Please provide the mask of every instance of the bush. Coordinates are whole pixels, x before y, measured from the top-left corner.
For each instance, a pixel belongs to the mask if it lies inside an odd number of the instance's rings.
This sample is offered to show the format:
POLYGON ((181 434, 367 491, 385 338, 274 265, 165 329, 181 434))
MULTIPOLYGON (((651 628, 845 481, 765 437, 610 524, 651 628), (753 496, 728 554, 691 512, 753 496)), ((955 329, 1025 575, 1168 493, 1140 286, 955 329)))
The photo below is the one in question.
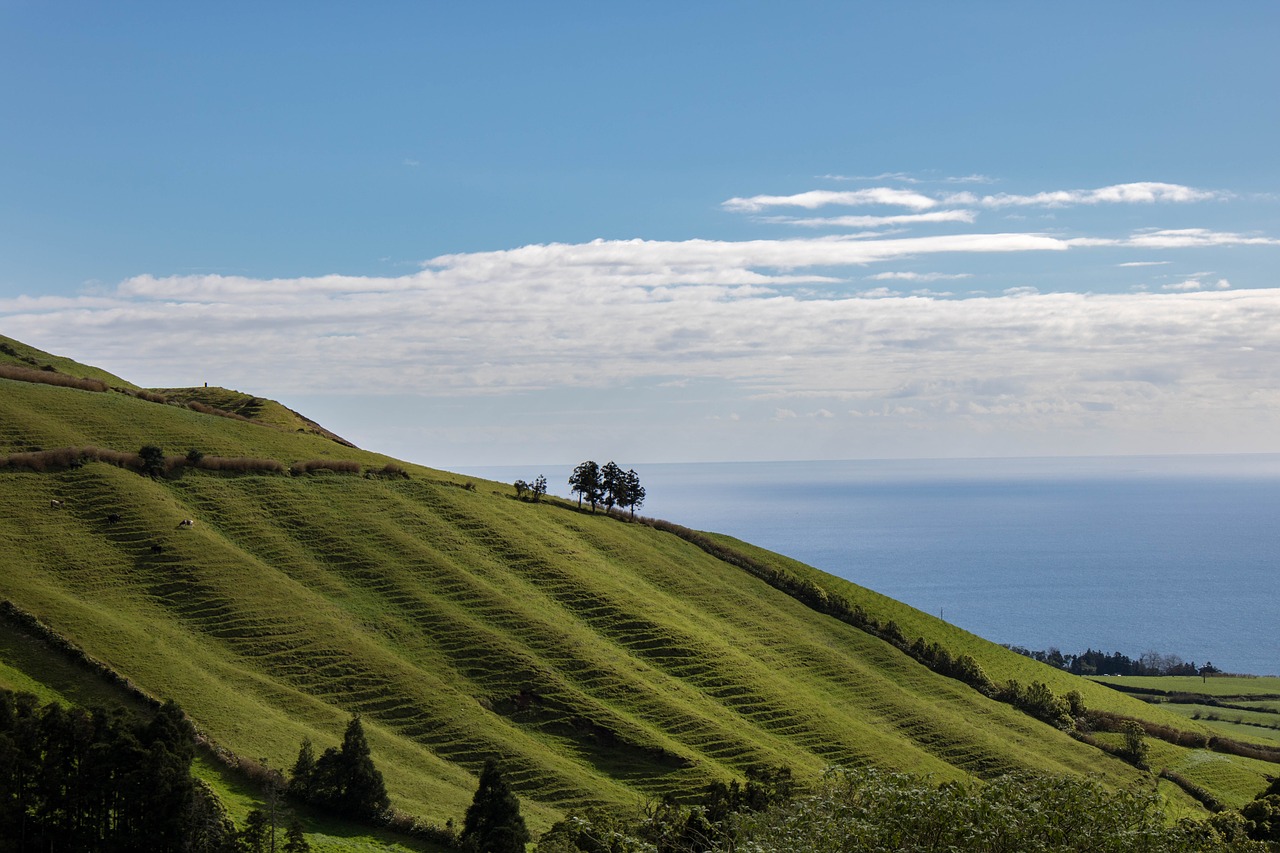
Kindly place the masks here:
POLYGON ((1211 851, 1265 851, 1266 847, 1242 838, 1225 838, 1213 821, 1187 821, 1170 826, 1162 812, 1160 795, 1153 789, 1116 791, 1091 780, 1020 773, 981 783, 948 783, 937 787, 920 777, 869 770, 837 770, 829 772, 813 795, 741 820, 734 849, 742 853, 788 850, 797 853, 824 853, 836 850, 904 850, 925 851, 980 850, 998 853, 1033 850, 1060 853, 1128 853, 1137 849, 1155 853, 1207 853, 1211 851))
POLYGON ((338 473, 359 474, 361 470, 360 463, 348 460, 334 460, 319 459, 295 463, 290 469, 290 473, 297 476, 320 471, 327 471, 338 473))
POLYGON ((70 376, 54 371, 51 367, 47 370, 41 370, 21 367, 12 365, 0 365, 0 378, 4 378, 19 381, 65 387, 95 392, 104 392, 108 390, 106 383, 96 379, 88 379, 70 376))
POLYGON ((204 456, 196 466, 203 470, 237 473, 284 473, 286 469, 283 464, 275 460, 244 457, 228 457, 204 456))

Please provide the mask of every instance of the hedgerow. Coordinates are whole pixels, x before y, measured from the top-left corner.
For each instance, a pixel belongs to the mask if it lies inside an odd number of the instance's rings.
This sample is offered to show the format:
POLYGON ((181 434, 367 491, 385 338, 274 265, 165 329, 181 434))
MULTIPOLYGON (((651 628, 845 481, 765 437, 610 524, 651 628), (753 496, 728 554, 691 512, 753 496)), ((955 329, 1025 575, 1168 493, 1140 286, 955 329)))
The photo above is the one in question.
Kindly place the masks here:
POLYGON ((104 392, 108 390, 107 384, 100 380, 68 376, 50 368, 46 369, 35 369, 5 364, 0 366, 0 378, 4 378, 19 381, 66 387, 95 392, 104 392))

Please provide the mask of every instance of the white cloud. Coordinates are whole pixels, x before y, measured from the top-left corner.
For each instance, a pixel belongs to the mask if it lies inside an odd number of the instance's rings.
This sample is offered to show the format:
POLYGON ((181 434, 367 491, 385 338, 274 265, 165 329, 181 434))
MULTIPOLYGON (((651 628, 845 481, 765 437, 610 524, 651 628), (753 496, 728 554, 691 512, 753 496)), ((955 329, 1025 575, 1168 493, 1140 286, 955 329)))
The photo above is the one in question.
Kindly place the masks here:
POLYGON ((1153 230, 1136 233, 1126 238, 1108 238, 1088 237, 1072 238, 1065 241, 1074 247, 1105 247, 1109 246, 1166 249, 1205 248, 1223 246, 1240 246, 1244 245, 1267 246, 1280 245, 1280 239, 1261 236, 1248 236, 1230 232, 1222 232, 1201 228, 1167 230, 1153 230))
POLYGON ((979 199, 968 193, 960 194, 950 197, 958 204, 979 204, 985 207, 996 208, 1012 206, 1039 206, 1056 207, 1113 203, 1153 203, 1160 202, 1183 203, 1204 201, 1227 198, 1227 193, 1201 190, 1176 184, 1156 182, 1136 182, 1109 186, 1088 190, 1062 190, 1036 193, 1031 195, 1001 194, 985 196, 979 199))
POLYGON ((1116 264, 1121 268, 1154 266, 1167 265, 1171 262, 1167 261, 1138 261, 1136 262, 1128 262, 1116 264))
POLYGON ((721 204, 727 210, 738 212, 755 212, 771 207, 797 207, 812 209, 830 205, 854 206, 863 205, 884 205, 904 207, 916 210, 926 210, 938 205, 938 201, 920 193, 887 187, 878 187, 865 189, 845 191, 816 190, 790 195, 759 195, 746 198, 735 197, 727 200, 721 204))
POLYGON ((930 282, 971 278, 973 274, 967 273, 951 274, 943 273, 885 272, 868 276, 868 280, 899 280, 915 282, 930 282))
POLYGON ((934 211, 918 214, 887 215, 883 216, 861 215, 804 218, 790 217, 767 217, 764 221, 808 227, 842 227, 873 228, 891 225, 904 225, 954 222, 969 223, 975 222, 976 214, 972 211, 958 209, 952 210, 934 211))
POLYGON ((812 209, 833 205, 852 206, 877 205, 905 207, 918 211, 926 211, 941 205, 972 206, 976 205, 992 209, 1011 207, 1043 207, 1056 208, 1082 205, 1119 204, 1189 203, 1232 198, 1230 194, 1220 191, 1198 189, 1178 184, 1159 182, 1133 182, 1092 189, 1057 190, 1026 194, 1003 193, 981 196, 969 191, 942 194, 935 197, 920 192, 889 187, 878 187, 847 191, 815 190, 789 195, 761 195, 731 198, 721 204, 724 209, 735 212, 756 212, 773 207, 796 207, 812 209))
POLYGON ((1222 278, 1210 283, 1206 283, 1196 276, 1180 282, 1162 285, 1161 290, 1168 292, 1191 292, 1210 289, 1221 290, 1228 290, 1231 286, 1229 280, 1222 278))

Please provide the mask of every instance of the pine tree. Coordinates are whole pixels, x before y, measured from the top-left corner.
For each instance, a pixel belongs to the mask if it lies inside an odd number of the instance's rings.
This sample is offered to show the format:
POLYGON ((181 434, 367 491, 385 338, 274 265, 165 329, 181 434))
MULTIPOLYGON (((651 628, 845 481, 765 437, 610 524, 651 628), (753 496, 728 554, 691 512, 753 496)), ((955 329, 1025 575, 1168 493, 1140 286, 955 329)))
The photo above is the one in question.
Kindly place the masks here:
POLYGON ((340 778, 339 787, 342 810, 348 814, 359 817, 375 817, 386 811, 390 805, 382 774, 375 767, 359 715, 351 719, 345 732, 340 754, 340 778))
POLYGON ((310 853, 311 848, 306 838, 301 824, 295 816, 287 827, 284 844, 282 849, 283 853, 310 853))
POLYGON ((601 497, 600 469, 596 462, 588 460, 578 465, 574 470, 568 482, 572 491, 579 495, 578 505, 581 509, 583 498, 588 499, 593 513, 601 497))
POLYGON ((523 853, 530 836, 520 812, 519 801, 502 775, 495 760, 489 759, 482 770, 477 790, 465 816, 463 830, 459 839, 465 849, 474 853, 523 853))
POLYGON ((614 505, 625 505, 626 493, 626 475, 618 465, 611 460, 602 467, 600 477, 602 499, 607 511, 612 509, 614 505))
POLYGON ((313 796, 314 778, 316 767, 316 759, 310 738, 304 738, 300 745, 299 753, 291 772, 288 788, 288 793, 304 800, 308 800, 313 796))

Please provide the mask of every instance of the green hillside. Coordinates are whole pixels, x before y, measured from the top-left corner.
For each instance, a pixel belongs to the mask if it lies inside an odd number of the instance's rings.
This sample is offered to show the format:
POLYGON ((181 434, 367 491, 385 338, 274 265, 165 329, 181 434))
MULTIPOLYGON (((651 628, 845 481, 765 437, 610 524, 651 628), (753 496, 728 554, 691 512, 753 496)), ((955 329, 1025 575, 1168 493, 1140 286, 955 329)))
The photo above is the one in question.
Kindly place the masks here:
MULTIPOLYGON (((127 453, 154 444, 176 459, 195 449, 207 457, 273 459, 286 469, 318 458, 359 464, 365 473, 243 473, 178 466, 157 479, 99 460, 36 471, 17 463, 0 466, 0 599, 10 601, 151 696, 177 699, 209 741, 236 754, 288 768, 305 736, 320 748, 337 743, 352 712, 360 712, 396 808, 436 823, 461 819, 485 758, 500 757, 537 832, 572 808, 594 803, 629 808, 668 792, 687 793, 760 764, 785 765, 810 780, 830 765, 871 765, 954 779, 1027 769, 1092 776, 1117 787, 1139 783, 1147 774, 959 681, 937 674, 884 640, 824 614, 674 534, 550 501, 518 502, 511 488, 399 462, 408 477, 379 475, 391 459, 347 445, 265 403, 235 419, 184 406, 193 398, 221 408, 211 388, 161 392, 168 402, 0 378, 0 456, 89 446, 127 453)), ((1045 682, 1059 696, 1077 689, 1089 707, 1207 734, 1201 723, 1029 660, 892 600, 745 543, 717 536, 724 546, 841 595, 881 622, 974 659, 993 681, 1045 682)), ((0 621, 0 685, 75 702, 107 701, 127 694, 76 668, 13 622, 0 621)), ((1231 806, 1254 797, 1276 764, 1161 743, 1160 760, 1231 806)), ((253 793, 205 759, 201 769, 240 815, 251 806, 253 793)), ((1160 782, 1177 813, 1201 809, 1181 788, 1160 782)), ((46 362, 67 375, 110 376, 62 360, 46 362)), ((46 356, 12 341, 10 347, 40 361, 46 356)))

